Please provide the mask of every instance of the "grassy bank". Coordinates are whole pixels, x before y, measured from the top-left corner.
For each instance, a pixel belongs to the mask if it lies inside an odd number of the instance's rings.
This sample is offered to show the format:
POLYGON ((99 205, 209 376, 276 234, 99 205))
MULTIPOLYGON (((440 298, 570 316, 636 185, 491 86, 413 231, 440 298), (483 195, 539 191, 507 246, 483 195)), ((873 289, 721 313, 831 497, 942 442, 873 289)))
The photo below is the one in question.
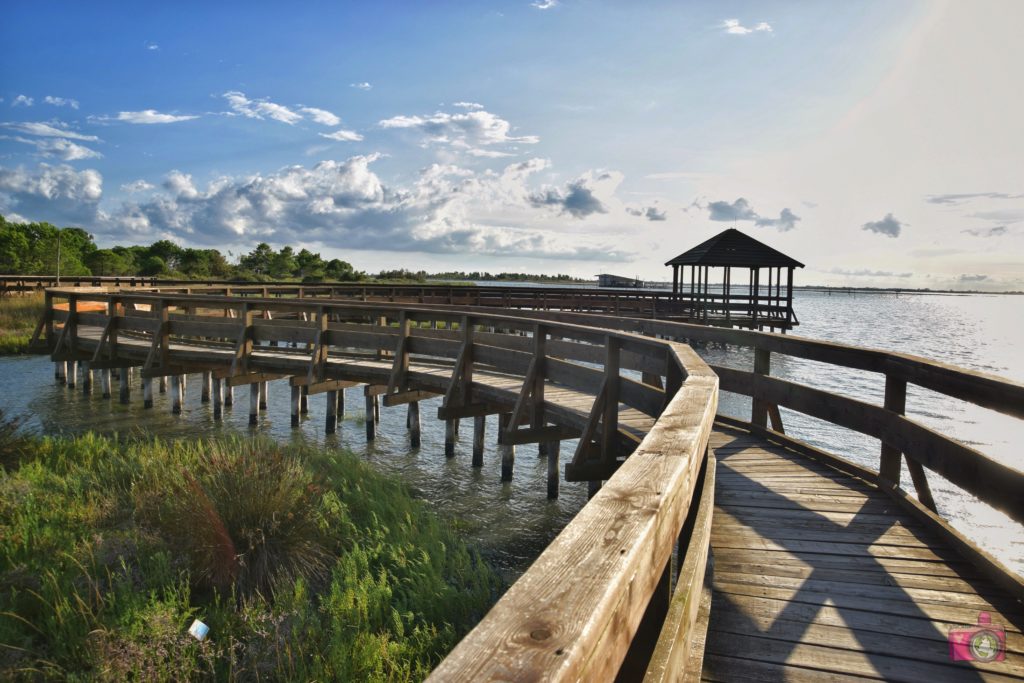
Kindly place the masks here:
POLYGON ((0 678, 72 678, 82 680, 420 680, 494 602, 501 587, 495 575, 454 533, 397 484, 376 473, 350 454, 237 439, 167 443, 149 439, 125 440, 89 435, 73 438, 25 438, 5 426, 0 439, 0 678), (210 625, 210 637, 200 643, 186 633, 194 617, 210 625))
POLYGON ((8 355, 26 353, 32 334, 43 312, 44 306, 44 294, 40 292, 27 295, 9 296, 0 297, 0 355, 8 355))

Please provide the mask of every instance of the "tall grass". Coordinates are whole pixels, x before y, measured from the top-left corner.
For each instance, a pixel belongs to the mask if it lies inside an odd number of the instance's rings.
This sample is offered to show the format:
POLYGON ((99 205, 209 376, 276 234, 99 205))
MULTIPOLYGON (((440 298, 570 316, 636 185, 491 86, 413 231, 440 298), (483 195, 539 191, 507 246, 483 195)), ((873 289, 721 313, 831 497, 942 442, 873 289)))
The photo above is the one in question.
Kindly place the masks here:
POLYGON ((492 604, 501 588, 495 574, 444 524, 404 490, 347 453, 235 439, 167 443, 86 435, 74 438, 0 439, 0 449, 17 448, 17 457, 0 452, 8 468, 0 473, 0 679, 71 678, 102 680, 420 680, 492 604), (185 633, 195 617, 212 627, 207 641, 197 642, 185 633))
POLYGON ((0 355, 6 355, 17 354, 26 352, 33 332, 44 310, 44 296, 42 292, 23 295, 0 296, 0 355))

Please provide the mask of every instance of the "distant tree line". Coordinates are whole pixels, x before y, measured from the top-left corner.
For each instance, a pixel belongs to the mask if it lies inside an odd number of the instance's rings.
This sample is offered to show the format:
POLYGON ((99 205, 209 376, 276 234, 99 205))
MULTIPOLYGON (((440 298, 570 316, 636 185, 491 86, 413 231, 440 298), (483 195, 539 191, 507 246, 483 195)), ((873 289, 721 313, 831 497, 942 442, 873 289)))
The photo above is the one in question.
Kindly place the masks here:
POLYGON ((355 270, 351 264, 339 259, 324 260, 320 254, 304 249, 296 252, 288 245, 277 251, 263 242, 232 265, 218 249, 197 249, 181 247, 168 240, 160 240, 148 246, 117 246, 107 249, 98 248, 91 235, 81 228, 58 228, 48 223, 13 223, 0 216, 0 274, 52 275, 57 272, 59 252, 59 271, 62 276, 128 276, 137 275, 187 279, 339 281, 354 281, 365 279, 366 274, 355 270))

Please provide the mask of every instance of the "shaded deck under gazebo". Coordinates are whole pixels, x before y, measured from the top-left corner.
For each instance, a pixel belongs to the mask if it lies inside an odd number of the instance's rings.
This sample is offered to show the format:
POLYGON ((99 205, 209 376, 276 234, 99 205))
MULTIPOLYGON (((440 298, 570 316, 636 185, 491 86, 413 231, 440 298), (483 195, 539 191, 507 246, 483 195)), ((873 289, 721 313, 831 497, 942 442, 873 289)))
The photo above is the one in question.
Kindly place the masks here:
POLYGON ((673 268, 673 298, 682 304, 687 320, 708 324, 756 329, 785 330, 799 324, 792 307, 794 269, 805 265, 736 229, 730 228, 667 262, 673 268), (724 268, 721 284, 710 285, 710 268, 724 268), (747 270, 747 283, 733 284, 733 270, 747 270), (689 283, 686 282, 686 266, 690 267, 689 283), (766 277, 762 280, 762 270, 767 270, 766 277), (783 286, 783 269, 787 280, 783 286))

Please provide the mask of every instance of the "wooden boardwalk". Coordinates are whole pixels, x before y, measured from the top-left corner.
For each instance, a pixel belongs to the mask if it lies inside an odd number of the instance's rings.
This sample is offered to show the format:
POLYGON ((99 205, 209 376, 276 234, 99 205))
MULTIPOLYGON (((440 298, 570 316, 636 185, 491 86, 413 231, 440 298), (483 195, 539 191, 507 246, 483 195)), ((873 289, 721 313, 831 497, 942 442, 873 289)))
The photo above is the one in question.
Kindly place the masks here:
POLYGON ((710 441, 717 457, 715 508, 712 521, 713 587, 710 624, 706 639, 703 679, 711 681, 841 681, 870 679, 900 681, 987 681, 1024 680, 1024 614, 1020 605, 979 575, 975 568, 918 520, 906 514, 891 497, 869 484, 782 447, 719 423, 710 441), (1006 630, 1006 660, 987 663, 952 662, 947 638, 950 628, 976 624, 982 610, 1006 630))

